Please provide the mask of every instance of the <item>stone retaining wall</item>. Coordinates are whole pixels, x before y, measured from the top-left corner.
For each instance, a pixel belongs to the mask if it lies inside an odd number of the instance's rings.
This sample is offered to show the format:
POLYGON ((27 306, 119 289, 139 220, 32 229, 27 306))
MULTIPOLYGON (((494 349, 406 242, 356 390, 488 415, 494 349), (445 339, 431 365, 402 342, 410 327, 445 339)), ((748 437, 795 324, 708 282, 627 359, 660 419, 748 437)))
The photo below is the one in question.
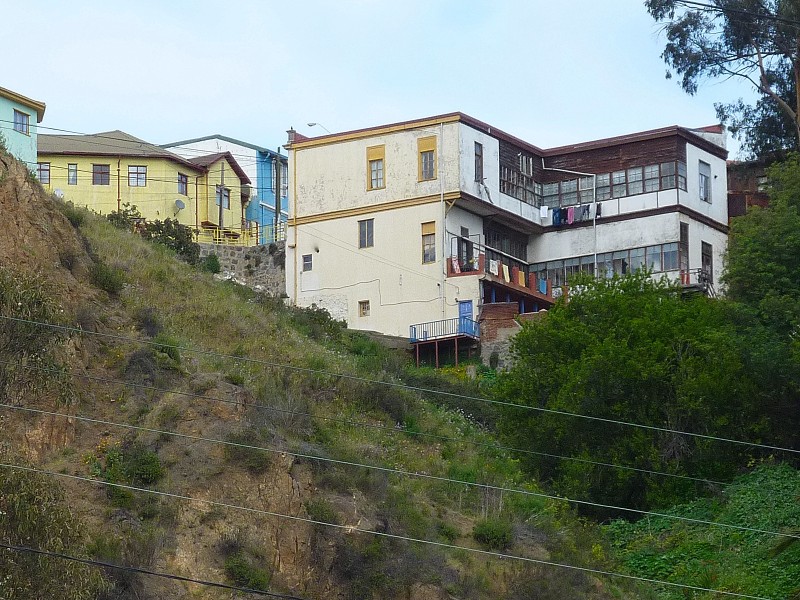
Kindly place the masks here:
POLYGON ((285 265, 285 241, 265 245, 249 247, 230 246, 211 244, 200 244, 200 253, 201 259, 215 253, 219 259, 221 270, 219 277, 245 285, 257 291, 278 297, 285 295, 286 286, 285 265))

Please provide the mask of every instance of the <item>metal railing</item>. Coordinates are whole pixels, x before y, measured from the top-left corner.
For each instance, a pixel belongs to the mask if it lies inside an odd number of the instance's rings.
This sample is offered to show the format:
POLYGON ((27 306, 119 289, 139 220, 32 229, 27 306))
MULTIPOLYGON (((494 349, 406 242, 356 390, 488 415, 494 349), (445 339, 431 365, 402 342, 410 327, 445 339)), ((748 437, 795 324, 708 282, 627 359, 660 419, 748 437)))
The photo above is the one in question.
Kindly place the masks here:
POLYGON ((410 327, 409 339, 411 343, 430 341, 447 337, 462 336, 470 337, 476 339, 480 338, 480 327, 478 322, 472 319, 465 317, 454 318, 412 325, 410 327))
POLYGON ((196 231, 196 242, 201 243, 231 246, 255 246, 259 245, 259 240, 258 229, 254 227, 252 228, 204 228, 196 231))

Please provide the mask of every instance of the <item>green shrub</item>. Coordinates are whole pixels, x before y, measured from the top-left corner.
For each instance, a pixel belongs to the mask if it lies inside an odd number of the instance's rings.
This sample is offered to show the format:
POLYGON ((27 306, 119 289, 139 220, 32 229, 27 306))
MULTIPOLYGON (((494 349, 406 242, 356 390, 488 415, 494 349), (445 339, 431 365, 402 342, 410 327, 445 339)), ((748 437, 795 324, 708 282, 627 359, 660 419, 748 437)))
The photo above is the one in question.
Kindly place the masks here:
POLYGON ((141 223, 143 219, 142 215, 136 206, 129 203, 123 203, 120 211, 114 211, 107 216, 107 219, 116 227, 120 229, 129 230, 133 229, 134 225, 141 223))
POLYGON ((156 351, 166 355, 177 364, 180 364, 181 360, 180 350, 178 349, 179 343, 177 339, 163 332, 159 332, 153 339, 154 345, 156 351))
POLYGON ((165 473, 164 469, 157 454, 139 443, 134 443, 123 450, 123 471, 127 480, 134 484, 150 485, 155 483, 163 477, 165 473))
POLYGON ((262 437, 257 430, 250 428, 227 436, 226 440, 234 444, 242 444, 242 446, 230 445, 226 445, 224 451, 225 459, 230 462, 239 464, 248 470, 251 474, 259 474, 263 473, 270 467, 272 460, 271 453, 261 449, 246 446, 258 446, 263 444, 262 437))
POLYGON ((339 518, 330 502, 324 499, 321 498, 308 501, 305 504, 306 511, 310 519, 324 523, 339 524, 340 522, 339 518))
POLYGON ((221 265, 218 257, 215 253, 211 253, 203 259, 200 265, 201 270, 212 273, 216 274, 221 272, 221 265))
POLYGON ((224 568, 227 575, 235 584, 241 586, 263 591, 268 591, 271 577, 269 573, 265 570, 255 566, 241 553, 237 553, 227 557, 224 563, 224 568))
POLYGON ((85 222, 88 212, 85 208, 78 208, 71 202, 59 202, 58 205, 61 211, 71 224, 76 228, 80 227, 85 222))
POLYGON ((105 291, 111 295, 117 295, 123 289, 124 283, 124 274, 122 270, 117 268, 111 267, 98 260, 92 267, 90 273, 92 281, 97 287, 105 291))
POLYGON ((513 542, 513 530, 512 525, 509 521, 497 518, 488 518, 476 522, 473 528, 473 538, 488 548, 494 550, 504 550, 513 542))
POLYGON ((194 265, 198 263, 200 254, 200 247, 194 240, 193 232, 188 226, 181 224, 176 220, 168 219, 162 221, 158 220, 144 223, 139 229, 143 238, 163 245, 175 251, 177 255, 188 263, 194 265))
POLYGON ((440 521, 437 525, 437 533, 449 543, 451 544, 460 537, 460 533, 457 528, 450 524, 443 521, 440 521))

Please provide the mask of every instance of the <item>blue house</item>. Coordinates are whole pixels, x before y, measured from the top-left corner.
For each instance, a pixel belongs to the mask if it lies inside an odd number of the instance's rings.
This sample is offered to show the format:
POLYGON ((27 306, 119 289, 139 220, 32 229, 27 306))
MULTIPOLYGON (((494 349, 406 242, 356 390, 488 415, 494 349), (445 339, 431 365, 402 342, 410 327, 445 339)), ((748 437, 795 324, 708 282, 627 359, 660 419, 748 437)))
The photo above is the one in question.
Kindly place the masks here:
POLYGON ((264 244, 285 239, 286 225, 288 218, 288 158, 277 151, 219 134, 179 141, 161 145, 161 147, 190 160, 199 156, 221 152, 230 152, 256 187, 250 190, 250 201, 247 205, 245 219, 250 223, 257 223, 259 228, 259 243, 264 244), (276 169, 280 169, 280 190, 276 191, 276 169), (281 198, 276 210, 276 197, 281 198))
POLYGON ((45 104, 4 88, 0 87, 0 131, 6 147, 9 152, 21 161, 30 169, 36 168, 37 162, 37 124, 42 121, 45 111, 45 104))

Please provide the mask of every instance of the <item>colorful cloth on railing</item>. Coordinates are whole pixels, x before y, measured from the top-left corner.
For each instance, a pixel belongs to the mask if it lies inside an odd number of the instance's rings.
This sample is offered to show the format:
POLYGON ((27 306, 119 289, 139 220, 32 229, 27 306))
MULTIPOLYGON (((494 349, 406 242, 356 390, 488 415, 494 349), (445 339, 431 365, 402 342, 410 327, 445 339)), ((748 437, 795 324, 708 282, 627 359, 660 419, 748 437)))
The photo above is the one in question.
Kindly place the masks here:
POLYGON ((498 276, 499 274, 499 268, 498 264, 499 264, 497 260, 490 260, 489 263, 489 271, 491 275, 498 276))

